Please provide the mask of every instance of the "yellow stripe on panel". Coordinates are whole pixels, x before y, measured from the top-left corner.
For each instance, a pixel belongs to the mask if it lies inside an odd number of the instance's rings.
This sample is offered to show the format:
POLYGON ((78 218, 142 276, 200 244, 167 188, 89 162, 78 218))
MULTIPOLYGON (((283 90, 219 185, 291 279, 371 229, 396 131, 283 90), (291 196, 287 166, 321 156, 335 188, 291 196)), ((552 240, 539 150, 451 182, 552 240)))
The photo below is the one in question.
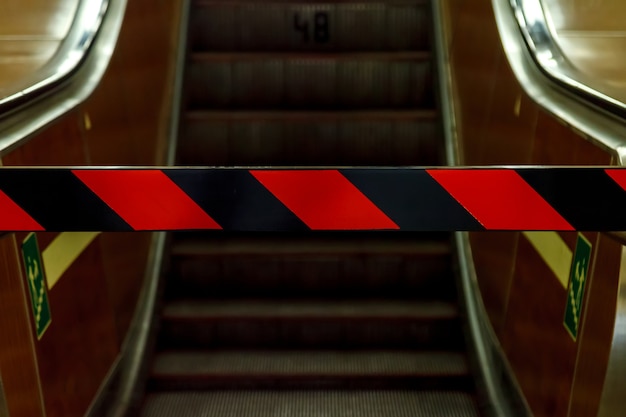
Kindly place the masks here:
POLYGON ((564 288, 568 287, 570 269, 573 256, 573 253, 557 232, 523 232, 523 234, 529 241, 555 275, 564 288))
POLYGON ((57 282, 63 274, 97 236, 101 232, 65 232, 59 234, 42 253, 43 262, 45 270, 48 289, 51 289, 57 282))

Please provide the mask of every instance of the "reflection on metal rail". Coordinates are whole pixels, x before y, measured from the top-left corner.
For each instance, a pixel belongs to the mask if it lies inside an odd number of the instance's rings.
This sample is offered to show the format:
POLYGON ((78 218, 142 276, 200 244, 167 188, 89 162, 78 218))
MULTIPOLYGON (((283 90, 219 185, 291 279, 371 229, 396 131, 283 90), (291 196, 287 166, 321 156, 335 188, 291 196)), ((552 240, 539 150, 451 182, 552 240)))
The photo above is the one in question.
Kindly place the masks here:
POLYGON ((23 86, 13 93, 0 99, 0 116, 4 115, 17 107, 34 99, 46 93, 61 83, 74 73, 85 58, 97 35, 109 5, 110 0, 80 0, 74 20, 67 35, 53 57, 47 64, 28 79, 24 80, 23 86))
POLYGON ((622 118, 626 118, 626 104, 598 91, 590 86, 592 81, 579 71, 575 69, 564 56, 554 39, 553 31, 551 31, 542 6, 542 0, 510 0, 511 5, 520 29, 532 56, 542 71, 550 78, 582 98, 622 118))
POLYGON ((353 230, 444 231, 480 230, 565 230, 626 231, 626 168, 604 167, 551 167, 369 168, 309 168, 305 169, 257 168, 77 168, 1 168, 0 174, 0 231, 113 231, 136 230, 320 231, 353 230))

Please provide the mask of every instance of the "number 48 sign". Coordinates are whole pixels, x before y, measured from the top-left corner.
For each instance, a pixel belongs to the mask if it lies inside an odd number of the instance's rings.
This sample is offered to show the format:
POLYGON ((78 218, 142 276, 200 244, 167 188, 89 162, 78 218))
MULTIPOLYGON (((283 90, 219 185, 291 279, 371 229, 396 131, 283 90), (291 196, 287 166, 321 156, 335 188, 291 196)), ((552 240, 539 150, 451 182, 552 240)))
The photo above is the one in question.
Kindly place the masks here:
POLYGON ((296 12, 293 18, 293 25, 295 30, 301 33, 302 37, 302 41, 306 43, 310 42, 312 38, 315 43, 325 43, 329 42, 329 21, 328 12, 321 11, 314 13, 312 23, 306 17, 302 17, 300 13, 296 12))

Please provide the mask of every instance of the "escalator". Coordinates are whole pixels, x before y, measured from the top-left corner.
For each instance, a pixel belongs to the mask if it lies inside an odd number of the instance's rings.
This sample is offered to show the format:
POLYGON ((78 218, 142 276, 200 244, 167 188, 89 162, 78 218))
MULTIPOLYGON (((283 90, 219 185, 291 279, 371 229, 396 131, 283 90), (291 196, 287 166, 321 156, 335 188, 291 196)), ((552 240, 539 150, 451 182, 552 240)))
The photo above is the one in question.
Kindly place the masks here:
MULTIPOLYGON (((141 413, 143 417, 196 416, 479 416, 474 380, 468 366, 455 290, 451 236, 443 233, 228 233, 186 232, 172 235, 168 273, 155 351, 141 413)), ((274 0, 264 3, 241 0, 194 0, 190 15, 184 97, 177 153, 177 165, 256 166, 370 166, 437 165, 443 163, 443 143, 438 126, 429 22, 429 4, 422 0, 305 2, 274 0)))

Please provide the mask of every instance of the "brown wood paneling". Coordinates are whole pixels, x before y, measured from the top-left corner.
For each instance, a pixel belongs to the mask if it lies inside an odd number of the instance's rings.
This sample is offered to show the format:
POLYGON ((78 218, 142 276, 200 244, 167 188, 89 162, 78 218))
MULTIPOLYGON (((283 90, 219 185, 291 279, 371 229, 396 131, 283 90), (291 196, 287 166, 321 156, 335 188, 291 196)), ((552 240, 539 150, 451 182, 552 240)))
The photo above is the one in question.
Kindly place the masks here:
POLYGON ((135 308, 145 273, 151 234, 147 232, 130 232, 126 233, 104 233, 100 235, 99 242, 105 263, 104 268, 108 295, 113 307, 117 338, 120 342, 120 347, 128 330, 135 308))
POLYGON ((534 415, 538 417, 557 417, 566 416, 576 356, 576 345, 571 339, 563 325, 563 321, 566 303, 566 292, 536 251, 526 239, 520 239, 516 265, 504 327, 501 333, 501 341, 511 365, 534 415))
POLYGON ((535 136, 532 162, 536 164, 553 165, 609 165, 611 162, 611 155, 608 151, 596 146, 544 111, 540 111, 538 117, 537 127, 535 136))
POLYGON ((490 2, 466 2, 458 10, 458 23, 454 30, 455 36, 452 44, 451 59, 452 70, 455 83, 453 90, 455 106, 457 110, 457 122, 461 139, 462 153, 462 163, 471 165, 484 163, 481 154, 489 108, 495 88, 495 79, 494 74, 503 55, 500 49, 492 47, 499 42, 499 36, 493 24, 493 13, 490 2))
POLYGON ((618 277, 620 267, 621 245, 605 235, 601 235, 594 243, 594 252, 596 256, 590 269, 583 308, 583 314, 578 347, 578 358, 575 371, 571 400, 569 417, 583 417, 596 415, 600 401, 611 344, 615 317, 618 288, 618 277))
POLYGON ((52 322, 47 331, 37 345, 41 383, 43 387, 47 417, 79 416, 84 414, 117 355, 119 343, 116 332, 112 307, 107 293, 100 249, 98 245, 92 244, 81 254, 49 293, 52 322))
POLYGON ((0 236, 0 305, 2 309, 0 316, 0 368, 2 372, 2 381, 7 401, 8 410, 11 417, 35 417, 44 416, 42 396, 39 386, 37 365, 33 341, 33 323, 27 309, 31 308, 26 299, 25 279, 21 274, 20 261, 13 235, 0 236))
POLYGON ((32 166, 53 165, 79 165, 85 163, 85 151, 81 140, 78 114, 77 110, 69 113, 59 120, 50 125, 47 129, 38 134, 29 141, 9 153, 2 158, 2 163, 7 166, 32 165, 32 166))
MULTIPOLYGON (((31 363, 18 368, 4 365, 6 349, 13 349, 11 344, 4 343, 4 335, 16 339, 20 332, 10 329, 4 334, 0 316, 0 331, 3 337, 0 346, 0 364, 12 416, 36 417, 43 414, 43 408, 34 402, 36 386, 35 357, 39 365, 40 379, 47 417, 62 417, 83 415, 115 359, 130 323, 144 275, 150 238, 148 233, 101 234, 76 260, 49 292, 52 322, 40 341, 30 348, 31 363)), ((181 1, 155 3, 141 0, 129 2, 123 28, 111 63, 101 84, 85 103, 52 124, 3 158, 4 165, 151 165, 163 160, 164 140, 170 115, 174 58, 177 46, 173 43, 176 33, 181 1)), ((11 292, 0 294, 11 296, 8 312, 14 306, 21 308, 21 321, 29 326, 29 303, 22 290, 21 299, 11 292)), ((45 249, 57 233, 38 233, 40 248, 45 249)), ((22 359, 29 351, 22 348, 20 355, 8 359, 22 359)), ((11 274, 0 277, 0 291, 11 274)), ((31 326, 22 328, 22 334, 30 337, 31 326)), ((16 236, 20 241, 27 235, 23 233, 16 236)), ((43 9, 58 2, 51 0, 43 9)), ((2 242, 0 242, 0 263, 2 259, 2 242)), ((22 266, 12 265, 18 273, 22 266)), ((39 0, 28 0, 35 6, 39 0)), ((64 17, 72 16, 67 9, 64 17)), ((72 0, 58 0, 70 4, 72 0)))
POLYGON ((81 122, 87 155, 87 160, 90 165, 136 165, 139 160, 138 151, 135 146, 136 141, 130 132, 131 121, 126 97, 131 94, 131 90, 125 91, 122 81, 124 77, 124 62, 120 54, 114 54, 106 73, 98 88, 81 107, 81 122))
POLYGON ((500 63, 495 78, 496 85, 489 112, 486 122, 485 137, 481 151, 481 159, 484 163, 497 165, 518 164, 527 164, 531 162, 533 142, 538 115, 538 108, 521 89, 507 61, 503 59, 500 63))
MULTIPOLYGON (((104 274, 100 245, 92 243, 77 259, 49 292, 49 300, 52 322, 41 339, 35 343, 41 383, 48 417, 82 415, 92 400, 109 368, 117 355, 120 342, 115 328, 114 313, 109 299, 104 274)), ((74 111, 63 117, 32 139, 3 158, 4 165, 82 165, 86 164, 85 149, 81 135, 79 111, 74 111)), ((53 233, 38 233, 40 250, 44 250, 57 234, 53 233)), ((20 245, 26 234, 19 233, 15 235, 20 245)))
POLYGON ((507 307, 509 293, 515 265, 515 258, 520 232, 477 232, 469 234, 471 243, 474 263, 482 298, 493 327, 497 334, 501 333, 507 307))

